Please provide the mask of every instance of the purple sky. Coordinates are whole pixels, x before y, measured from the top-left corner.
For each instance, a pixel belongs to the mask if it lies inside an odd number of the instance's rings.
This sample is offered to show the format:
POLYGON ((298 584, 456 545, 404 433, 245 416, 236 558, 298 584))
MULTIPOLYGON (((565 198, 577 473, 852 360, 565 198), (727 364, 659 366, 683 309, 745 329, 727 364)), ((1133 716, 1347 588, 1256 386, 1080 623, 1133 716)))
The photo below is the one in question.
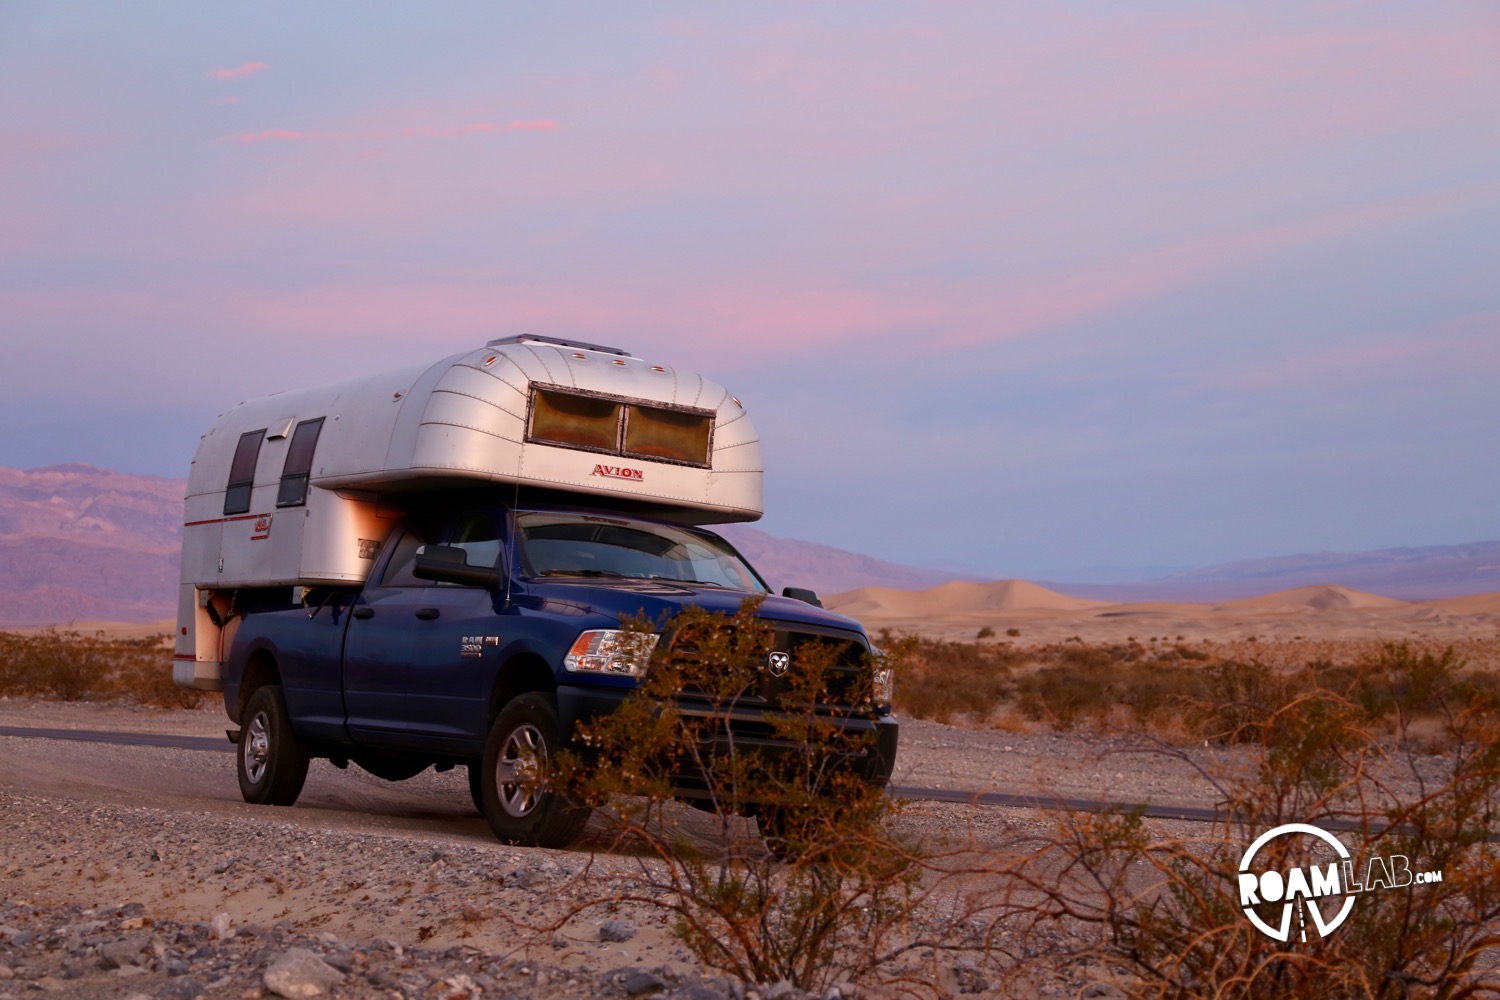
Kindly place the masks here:
POLYGON ((1500 538, 1500 12, 1492 2, 1086 3, 573 4, 563 5, 92 4, 11 0, 0 11, 0 464, 24 467, 80 461, 136 472, 184 476, 197 436, 223 407, 246 398, 435 358, 522 331, 588 339, 712 375, 746 401, 762 433, 768 467, 766 529, 901 561, 991 574, 1083 579, 1089 567, 1181 566, 1304 551, 1452 543, 1500 538))

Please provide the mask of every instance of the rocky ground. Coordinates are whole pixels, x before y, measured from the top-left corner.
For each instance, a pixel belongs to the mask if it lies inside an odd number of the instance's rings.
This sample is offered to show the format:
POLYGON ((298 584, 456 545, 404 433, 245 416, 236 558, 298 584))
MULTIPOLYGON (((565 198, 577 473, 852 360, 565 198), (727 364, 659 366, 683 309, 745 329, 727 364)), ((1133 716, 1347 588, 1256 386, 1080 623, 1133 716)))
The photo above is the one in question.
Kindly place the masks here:
MULTIPOLYGON (((638 845, 616 843, 597 820, 576 850, 530 850, 499 845, 472 809, 461 771, 425 774, 397 785, 315 761, 303 798, 289 810, 240 803, 229 752, 124 747, 0 735, 0 1000, 51 994, 68 997, 528 997, 659 996, 706 1000, 804 996, 787 985, 747 985, 702 966, 670 931, 668 914, 637 890, 637 900, 611 899, 649 875, 655 862, 638 845)), ((897 784, 931 788, 1012 791, 1210 806, 1219 798, 1206 775, 1232 773, 1249 765, 1244 751, 1202 748, 1174 756, 1136 738, 965 730, 919 722, 904 725, 897 784)), ((1033 942, 1006 955, 914 950, 881 970, 885 975, 940 994, 1119 996, 1115 973, 1098 965, 1048 962, 1033 942)), ((1055 830, 1056 817, 1042 812, 919 801, 900 814, 896 832, 930 846, 959 844, 987 851, 1017 850, 1055 830)), ((223 736, 224 718, 217 710, 162 712, 117 705, 71 705, 31 699, 0 700, 0 726, 76 728, 223 736)), ((753 821, 738 820, 721 830, 712 818, 685 808, 670 815, 691 838, 708 845, 721 835, 754 837, 753 821)), ((896 996, 902 988, 833 982, 816 996, 896 996)), ((941 928, 954 898, 943 897, 916 914, 911 933, 941 928)), ((1190 839, 1202 827, 1162 822, 1157 830, 1190 839)))

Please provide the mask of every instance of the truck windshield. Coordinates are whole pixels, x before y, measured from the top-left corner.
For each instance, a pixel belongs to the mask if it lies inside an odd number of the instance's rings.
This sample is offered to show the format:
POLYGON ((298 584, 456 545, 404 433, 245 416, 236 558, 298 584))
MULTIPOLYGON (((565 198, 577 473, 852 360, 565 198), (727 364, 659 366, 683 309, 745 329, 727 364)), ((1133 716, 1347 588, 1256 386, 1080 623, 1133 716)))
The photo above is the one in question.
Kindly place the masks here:
POLYGON ((525 512, 517 515, 517 535, 526 570, 533 576, 613 577, 687 582, 752 593, 766 593, 766 586, 724 541, 673 526, 610 517, 543 512, 525 512))

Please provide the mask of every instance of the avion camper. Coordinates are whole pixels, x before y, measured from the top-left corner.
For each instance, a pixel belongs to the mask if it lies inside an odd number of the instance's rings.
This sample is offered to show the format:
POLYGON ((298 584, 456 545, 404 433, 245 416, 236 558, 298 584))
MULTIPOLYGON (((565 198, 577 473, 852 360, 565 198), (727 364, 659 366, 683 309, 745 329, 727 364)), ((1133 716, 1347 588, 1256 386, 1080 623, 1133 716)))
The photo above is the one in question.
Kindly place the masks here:
MULTIPOLYGON (((433 768, 467 767, 472 797, 499 838, 515 843, 562 847, 577 836, 588 813, 530 780, 539 762, 572 739, 577 723, 614 710, 635 686, 642 666, 639 636, 621 627, 627 619, 663 620, 688 607, 732 613, 753 596, 781 651, 824 639, 855 651, 846 670, 872 671, 868 640, 858 622, 824 611, 808 591, 772 594, 759 573, 706 525, 757 519, 763 511, 760 440, 741 401, 709 379, 615 349, 538 337, 501 339, 428 365, 248 401, 224 413, 202 438, 188 477, 174 680, 182 686, 223 692, 242 794, 249 802, 288 805, 299 796, 311 758, 355 765, 393 781, 433 768)), ((898 729, 889 713, 889 676, 881 676, 875 703, 842 707, 839 724, 871 734, 874 751, 849 764, 867 780, 884 785, 893 767, 898 729)), ((780 675, 769 670, 755 712, 773 712, 780 675)))

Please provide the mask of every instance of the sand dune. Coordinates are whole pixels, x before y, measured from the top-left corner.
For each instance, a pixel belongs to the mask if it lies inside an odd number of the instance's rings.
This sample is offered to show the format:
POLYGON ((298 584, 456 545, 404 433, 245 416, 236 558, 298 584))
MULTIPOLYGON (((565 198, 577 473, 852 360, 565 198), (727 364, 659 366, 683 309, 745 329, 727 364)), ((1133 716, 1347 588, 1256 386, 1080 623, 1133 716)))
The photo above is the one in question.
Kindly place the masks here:
POLYGON ((885 628, 943 639, 972 639, 980 634, 1018 638, 1022 643, 1063 641, 1073 637, 1112 642, 1156 636, 1233 641, 1249 638, 1352 640, 1386 642, 1407 639, 1494 640, 1500 615, 1500 592, 1414 603, 1333 584, 1310 585, 1254 597, 1213 603, 1171 602, 1111 603, 1074 597, 1025 581, 1009 580, 987 584, 957 582, 919 591, 867 587, 826 598, 828 608, 858 619, 873 633, 885 628))
POLYGON ((1422 602, 1423 606, 1458 614, 1500 614, 1500 593, 1484 593, 1422 602))
POLYGON ((1217 609, 1235 611, 1288 611, 1302 609, 1321 611, 1386 608, 1410 608, 1409 602, 1329 584, 1317 584, 1285 590, 1250 598, 1221 602, 1213 606, 1217 609))
POLYGON ((1068 596, 1022 580, 1007 580, 989 583, 952 582, 924 590, 910 591, 876 587, 866 587, 827 598, 824 603, 831 609, 854 617, 912 617, 941 616, 988 611, 1033 610, 1057 610, 1078 611, 1107 606, 1106 602, 1068 596))

